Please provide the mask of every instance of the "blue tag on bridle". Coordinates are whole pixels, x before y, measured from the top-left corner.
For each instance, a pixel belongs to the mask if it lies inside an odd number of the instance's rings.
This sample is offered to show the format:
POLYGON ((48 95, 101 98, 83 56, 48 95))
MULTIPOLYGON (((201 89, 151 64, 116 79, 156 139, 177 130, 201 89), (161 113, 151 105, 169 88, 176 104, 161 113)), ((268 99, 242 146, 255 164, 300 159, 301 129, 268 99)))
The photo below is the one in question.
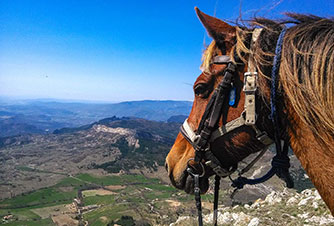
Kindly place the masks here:
POLYGON ((229 98, 229 104, 230 106, 234 106, 235 105, 236 97, 236 87, 233 86, 230 91, 229 98))

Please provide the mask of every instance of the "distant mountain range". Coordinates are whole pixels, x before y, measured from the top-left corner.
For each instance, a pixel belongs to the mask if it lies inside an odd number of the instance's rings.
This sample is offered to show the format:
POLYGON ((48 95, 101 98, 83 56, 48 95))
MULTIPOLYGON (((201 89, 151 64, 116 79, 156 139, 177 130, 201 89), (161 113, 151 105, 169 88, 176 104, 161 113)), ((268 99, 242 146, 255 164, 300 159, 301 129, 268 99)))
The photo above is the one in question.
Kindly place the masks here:
POLYGON ((27 134, 44 134, 53 132, 54 130, 66 127, 78 127, 92 123, 101 119, 114 116, 119 117, 133 117, 165 122, 168 121, 175 122, 179 122, 187 116, 191 109, 192 102, 188 101, 155 101, 149 100, 124 102, 112 104, 100 103, 74 103, 47 101, 42 101, 0 102, 0 137, 27 134))

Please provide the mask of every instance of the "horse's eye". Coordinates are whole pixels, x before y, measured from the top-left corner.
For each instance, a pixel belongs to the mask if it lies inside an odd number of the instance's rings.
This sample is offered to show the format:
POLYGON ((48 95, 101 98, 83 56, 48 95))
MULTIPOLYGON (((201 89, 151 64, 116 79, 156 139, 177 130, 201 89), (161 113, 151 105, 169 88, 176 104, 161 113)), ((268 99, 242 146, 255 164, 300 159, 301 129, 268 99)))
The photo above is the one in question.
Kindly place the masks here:
POLYGON ((209 92, 208 85, 204 83, 201 83, 197 84, 194 88, 195 95, 200 97, 204 98, 208 97, 209 92))

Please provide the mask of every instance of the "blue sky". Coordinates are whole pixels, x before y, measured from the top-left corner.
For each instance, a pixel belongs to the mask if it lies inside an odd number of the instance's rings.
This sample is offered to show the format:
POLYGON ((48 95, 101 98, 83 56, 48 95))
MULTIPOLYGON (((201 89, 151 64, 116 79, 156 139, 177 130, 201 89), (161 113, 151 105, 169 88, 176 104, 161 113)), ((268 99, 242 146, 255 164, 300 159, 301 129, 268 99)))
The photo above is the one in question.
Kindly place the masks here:
MULTIPOLYGON (((207 43, 211 42, 195 14, 194 7, 198 6, 201 10, 211 15, 215 14, 222 19, 234 20, 239 16, 240 0, 197 0, 153 1, 139 0, 80 1, 62 0, 46 1, 30 0, 32 1, 0 0, 0 96, 29 99, 38 98, 49 98, 79 100, 118 101, 151 99, 160 100, 193 100, 192 84, 198 75, 204 37, 207 43)), ((291 11, 303 13, 310 13, 323 16, 334 16, 334 0, 303 1, 297 0, 270 1, 266 0, 248 1, 242 2, 242 13, 244 18, 248 18, 256 13, 269 17, 278 17, 282 12, 291 11)))

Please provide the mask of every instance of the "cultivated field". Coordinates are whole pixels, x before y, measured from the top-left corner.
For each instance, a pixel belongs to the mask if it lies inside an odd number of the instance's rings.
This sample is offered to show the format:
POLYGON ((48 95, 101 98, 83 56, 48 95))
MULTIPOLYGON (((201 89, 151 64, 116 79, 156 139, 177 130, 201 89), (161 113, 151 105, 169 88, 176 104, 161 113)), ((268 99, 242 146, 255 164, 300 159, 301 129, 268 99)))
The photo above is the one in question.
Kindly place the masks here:
MULTIPOLYGON (((181 192, 170 186, 162 183, 160 180, 146 177, 142 175, 95 176, 90 174, 81 174, 74 176, 70 176, 65 178, 55 185, 9 199, 0 202, 0 215, 2 219, 5 216, 12 215, 11 219, 1 222, 7 225, 53 225, 60 222, 67 222, 68 225, 76 225, 87 222, 91 225, 106 225, 107 223, 125 220, 150 224, 168 224, 175 221, 178 215, 184 213, 185 210, 195 212, 193 201, 193 197, 181 192)), ((201 198, 207 201, 212 201, 212 195, 206 195, 201 198)))

